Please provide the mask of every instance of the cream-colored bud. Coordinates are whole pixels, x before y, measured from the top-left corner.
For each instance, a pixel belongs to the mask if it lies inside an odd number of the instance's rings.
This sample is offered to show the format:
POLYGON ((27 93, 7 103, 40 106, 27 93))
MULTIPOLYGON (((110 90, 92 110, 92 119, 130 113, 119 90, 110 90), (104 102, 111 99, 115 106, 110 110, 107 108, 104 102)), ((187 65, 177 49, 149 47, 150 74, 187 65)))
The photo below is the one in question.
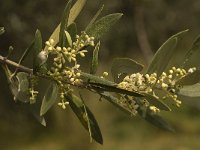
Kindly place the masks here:
POLYGON ((85 46, 84 45, 82 42, 80 45, 81 48, 85 46))
POLYGON ((145 74, 145 76, 148 80, 150 76, 149 75, 149 74, 145 74))
POLYGON ((65 47, 63 47, 63 51, 67 51, 67 48, 65 47))
POLYGON ((164 72, 161 74, 164 76, 166 76, 166 73, 164 72))
POLYGON ((172 67, 172 70, 175 71, 176 71, 176 67, 172 67))
POLYGON ((71 59, 74 61, 76 61, 76 58, 72 57, 71 59))
POLYGON ((52 51, 53 49, 53 47, 51 46, 47 48, 49 49, 47 50, 52 51))
POLYGON ((47 41, 44 43, 48 46, 50 46, 50 42, 48 41, 47 41))
POLYGON ((169 77, 167 78, 172 79, 172 75, 171 74, 167 76, 169 77))
POLYGON ((85 57, 85 54, 82 52, 80 52, 80 56, 83 57, 85 57))
POLYGON ((64 109, 66 109, 66 107, 64 103, 62 105, 63 110, 64 109))
POLYGON ((96 39, 94 37, 90 37, 91 41, 92 40, 96 39))
POLYGON ((75 53, 76 51, 73 49, 71 52, 71 53, 75 53))
POLYGON ((79 35, 76 35, 77 40, 79 37, 79 35))
POLYGON ((108 76, 108 72, 103 72, 103 76, 105 77, 108 76))
POLYGON ((70 103, 67 101, 63 103, 66 105, 68 105, 70 103))
POLYGON ((75 54, 71 54, 71 56, 75 58, 77 56, 75 54))
POLYGON ((59 64, 58 67, 60 70, 62 68, 62 64, 59 64))
POLYGON ((75 76, 80 77, 81 74, 79 72, 75 74, 77 75, 75 76))
POLYGON ((80 66, 80 64, 76 64, 75 67, 77 70, 80 66))
POLYGON ((70 82, 74 82, 75 80, 76 79, 72 78, 71 77, 70 82))
POLYGON ((60 102, 59 101, 58 106, 62 106, 64 104, 60 102))
POLYGON ((169 73, 172 74, 173 74, 173 70, 169 70, 169 73))
POLYGON ((64 94, 61 93, 60 98, 63 99, 64 98, 64 94))
POLYGON ((181 72, 181 69, 179 68, 178 67, 176 71, 178 72, 181 72))
POLYGON ((93 46, 95 45, 93 40, 92 42, 91 40, 90 45, 93 46))
POLYGON ((177 95, 173 95, 173 98, 176 99, 177 99, 177 95))
POLYGON ((61 47, 57 46, 59 47, 56 47, 57 52, 58 51, 61 51, 62 50, 61 47))
POLYGON ((169 86, 167 84, 163 83, 162 82, 162 86, 161 84, 162 88, 167 88, 169 86))
POLYGON ((77 84, 80 83, 80 79, 75 79, 75 81, 73 81, 77 84))
POLYGON ((55 39, 50 39, 49 41, 51 45, 53 45, 55 41, 53 40, 55 39))

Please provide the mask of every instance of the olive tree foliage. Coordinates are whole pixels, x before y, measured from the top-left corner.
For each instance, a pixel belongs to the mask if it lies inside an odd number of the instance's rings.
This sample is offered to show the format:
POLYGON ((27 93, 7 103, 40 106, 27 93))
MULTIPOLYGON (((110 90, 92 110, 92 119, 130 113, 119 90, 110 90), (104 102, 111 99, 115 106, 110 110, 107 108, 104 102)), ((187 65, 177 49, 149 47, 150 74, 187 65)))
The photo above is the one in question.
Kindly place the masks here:
MULTIPOLYGON (((83 88, 99 95, 99 99, 107 100, 116 107, 129 115, 134 116, 139 115, 145 120, 162 129, 174 132, 173 127, 166 121, 162 118, 159 112, 164 111, 171 111, 174 107, 180 107, 182 102, 183 97, 189 99, 200 97, 200 86, 199 82, 200 76, 199 65, 187 67, 190 62, 193 55, 199 53, 199 37, 194 41, 190 49, 186 50, 186 53, 182 57, 180 63, 175 66, 171 63, 171 59, 175 57, 176 51, 178 50, 182 40, 187 34, 189 30, 182 31, 170 37, 157 51, 148 67, 144 69, 143 65, 130 58, 114 58, 111 68, 113 80, 108 79, 108 74, 105 70, 102 74, 97 74, 99 61, 98 61, 100 49, 100 40, 103 35, 114 26, 115 23, 122 17, 122 13, 115 13, 100 17, 103 7, 98 10, 83 32, 78 33, 75 20, 80 13, 87 0, 77 0, 74 4, 69 0, 63 12, 60 23, 47 41, 43 42, 41 33, 38 29, 35 34, 35 37, 23 54, 18 62, 14 62, 8 58, 12 54, 13 48, 9 47, 7 56, 0 56, 0 63, 7 77, 8 84, 16 102, 24 104, 32 112, 35 117, 42 125, 46 126, 45 115, 53 105, 57 105, 62 109, 71 109, 80 121, 80 122, 88 132, 90 136, 90 141, 94 140, 103 145, 103 140, 100 128, 95 117, 88 107, 84 98, 79 91, 83 88), (86 72, 82 70, 80 60, 85 58, 88 53, 92 53, 92 58, 88 66, 90 71, 86 72), (22 64, 30 52, 33 53, 33 57, 32 68, 29 68, 22 64), (47 80, 49 85, 45 92, 39 90, 40 80, 47 80), (15 67, 14 71, 10 71, 10 66, 15 67), (43 94, 43 99, 39 98, 38 94, 43 94)), ((5 31, 3 27, 0 27, 0 34, 3 34, 5 31)))

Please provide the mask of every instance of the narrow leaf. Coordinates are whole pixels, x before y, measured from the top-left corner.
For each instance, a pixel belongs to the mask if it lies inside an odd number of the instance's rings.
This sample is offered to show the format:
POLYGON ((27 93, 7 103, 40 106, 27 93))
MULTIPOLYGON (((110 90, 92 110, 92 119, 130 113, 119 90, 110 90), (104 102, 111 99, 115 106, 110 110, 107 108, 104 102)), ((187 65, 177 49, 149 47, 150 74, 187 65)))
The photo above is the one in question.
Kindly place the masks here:
POLYGON ((179 94, 184 96, 191 97, 200 97, 200 83, 197 83, 193 85, 188 85, 184 86, 180 89, 179 94))
POLYGON ((84 127, 85 129, 89 131, 88 124, 88 120, 90 123, 92 138, 96 141, 101 144, 103 144, 103 140, 101 132, 97 122, 94 116, 87 106, 85 106, 81 99, 78 97, 72 94, 70 95, 66 95, 66 98, 69 102, 70 106, 84 127), (86 111, 87 113, 87 118, 86 115, 86 111))
POLYGON ((65 31, 66 43, 64 46, 67 47, 69 46, 72 47, 72 39, 70 35, 67 31, 65 31))
POLYGON ((115 83, 110 81, 99 77, 95 75, 90 74, 83 72, 81 72, 81 78, 84 80, 88 81, 88 80, 92 81, 96 83, 101 83, 107 85, 111 85, 112 86, 117 84, 115 83))
POLYGON ((187 30, 180 32, 174 35, 167 40, 158 50, 154 56, 147 70, 147 73, 151 74, 152 73, 157 72, 157 73, 159 77, 164 70, 165 70, 169 63, 172 58, 173 54, 175 53, 177 49, 176 50, 177 43, 180 37, 184 35, 184 34, 189 31, 187 30))
POLYGON ((101 97, 107 100, 116 107, 123 112, 129 115, 131 114, 131 112, 123 107, 119 104, 117 103, 118 99, 119 98, 114 97, 114 96, 107 92, 101 92, 99 93, 101 97))
MULTIPOLYGON (((70 11, 69 17, 68 20, 68 25, 69 25, 74 22, 74 21, 77 17, 83 8, 87 0, 77 0, 77 1, 73 6, 70 11)), ((52 34, 49 39, 54 39, 55 42, 54 42, 53 46, 55 46, 59 41, 60 23, 56 28, 52 34)), ((46 46, 44 50, 47 50, 47 46, 46 46)))
POLYGON ((37 100, 36 103, 29 105, 31 104, 27 104, 26 107, 38 122, 42 125, 46 127, 46 121, 43 115, 42 117, 40 114, 40 109, 41 101, 37 100))
POLYGON ((111 92, 113 92, 127 95, 137 97, 143 97, 145 96, 137 92, 129 91, 128 91, 124 89, 117 88, 116 86, 112 86, 99 83, 95 83, 89 82, 89 85, 96 90, 111 92))
POLYGON ((164 130, 172 132, 176 132, 175 131, 171 125, 167 122, 160 116, 156 114, 152 114, 152 113, 147 111, 144 117, 143 114, 143 113, 141 109, 138 109, 138 111, 139 115, 143 118, 148 122, 157 127, 164 130))
POLYGON ((98 64, 98 56, 100 45, 100 40, 95 47, 94 51, 93 52, 92 62, 91 65, 90 74, 95 74, 97 70, 98 64))
POLYGON ((163 102, 155 97, 155 96, 145 93, 142 94, 146 97, 144 98, 147 99, 149 103, 155 106, 161 110, 170 111, 172 110, 168 107, 170 106, 168 106, 163 102))
POLYGON ((81 94, 80 93, 80 98, 83 104, 84 109, 85 113, 85 118, 86 116, 88 126, 88 130, 90 137, 90 142, 92 142, 92 134, 90 121, 88 115, 87 109, 85 105, 84 101, 81 94))
MULTIPOLYGON (((25 50, 20 59, 18 63, 18 64, 22 64, 29 53, 30 51, 34 50, 34 41, 32 42, 31 43, 27 49, 25 50)), ((18 71, 19 67, 18 69, 17 67, 13 75, 15 75, 18 71)))
POLYGON ((177 85, 191 85, 195 84, 200 81, 200 70, 198 70, 194 71, 194 72, 187 75, 176 82, 177 85))
POLYGON ((142 71, 143 67, 144 66, 131 59, 127 58, 115 58, 113 61, 111 69, 111 72, 115 82, 118 83, 123 80, 123 79, 127 74, 131 74, 136 73, 142 71))
POLYGON ((92 26, 92 25, 96 20, 103 10, 104 6, 103 4, 102 6, 96 13, 88 25, 85 30, 86 30, 92 26))
POLYGON ((72 1, 70 0, 69 1, 66 6, 63 13, 61 22, 60 26, 59 39, 59 46, 64 47, 66 47, 66 38, 65 31, 67 30, 68 20, 69 15, 72 1))
POLYGON ((192 45, 191 49, 189 49, 185 55, 183 65, 182 63, 182 67, 185 67, 186 65, 187 63, 188 65, 191 60, 191 55, 192 57, 195 53, 199 53, 200 47, 200 34, 195 40, 192 45))
POLYGON ((75 41, 77 33, 77 28, 75 23, 70 24, 67 28, 67 30, 69 34, 71 37, 72 41, 75 41))
POLYGON ((59 91, 58 87, 55 83, 51 83, 47 90, 46 91, 46 92, 43 98, 42 103, 40 110, 40 116, 44 115, 53 105, 56 101, 58 96, 58 91, 59 91))
POLYGON ((122 14, 120 13, 114 13, 116 14, 111 14, 103 17, 95 22, 89 27, 87 28, 86 33, 90 35, 91 36, 95 37, 96 41, 97 40, 104 34, 109 31, 109 30, 122 16, 122 14))
MULTIPOLYGON (((28 74, 23 72, 19 72, 16 76, 12 76, 7 74, 7 77, 9 84, 10 89, 14 97, 15 102, 17 100, 18 100, 22 102, 25 102, 26 103, 30 101, 29 86, 28 74)), ((10 72, 9 69, 8 71, 10 72)))
POLYGON ((41 52, 42 48, 42 38, 41 33, 38 29, 35 34, 35 39, 33 47, 34 51, 34 55, 33 66, 33 72, 35 73, 40 66, 41 64, 41 60, 38 59, 38 54, 41 52))
POLYGON ((18 64, 22 64, 26 57, 29 53, 29 52, 33 50, 34 45, 34 41, 32 41, 30 45, 29 44, 28 49, 27 47, 20 59, 18 63, 18 64))

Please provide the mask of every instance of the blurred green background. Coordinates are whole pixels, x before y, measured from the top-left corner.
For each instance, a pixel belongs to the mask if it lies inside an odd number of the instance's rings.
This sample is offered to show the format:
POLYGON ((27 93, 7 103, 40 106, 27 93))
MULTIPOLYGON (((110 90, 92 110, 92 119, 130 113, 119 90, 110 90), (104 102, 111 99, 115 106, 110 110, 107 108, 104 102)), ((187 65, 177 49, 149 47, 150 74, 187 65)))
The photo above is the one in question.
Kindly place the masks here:
MULTIPOLYGON (((147 123, 139 117, 131 117, 124 114, 118 110, 106 101, 99 102, 97 96, 85 92, 84 96, 86 102, 95 115, 101 128, 104 139, 104 145, 102 146, 94 142, 89 143, 89 136, 70 109, 62 110, 55 105, 46 115, 47 127, 42 126, 19 104, 14 102, 7 83, 2 68, 0 68, 0 150, 72 150, 70 149, 80 150, 84 149, 89 150, 108 150, 112 149, 119 150, 141 150, 145 149, 152 150, 192 150, 199 149, 200 145, 199 141, 200 137, 200 103, 198 99, 191 102, 186 101, 181 108, 163 114, 176 129, 176 133, 169 133, 156 128, 147 123)), ((84 30, 89 21, 101 5, 106 4, 102 15, 117 12, 122 12, 124 16, 107 35, 103 37, 101 45, 99 73, 109 70, 113 57, 130 57, 146 65, 148 64, 152 56, 163 42, 172 35, 184 29, 189 29, 192 31, 186 36, 184 48, 186 49, 190 46, 195 37, 200 31, 200 1, 192 0, 184 0, 180 1, 170 0, 108 0, 89 0, 82 13, 77 20, 79 32, 84 30)), ((52 32, 59 22, 66 0, 36 0, 32 1, 22 0, 18 1, 14 0, 0 0, 0 25, 5 27, 6 33, 0 37, 0 54, 5 56, 10 45, 14 46, 14 52, 10 59, 18 60, 26 47, 27 47, 34 37, 34 33, 37 28, 41 30, 44 40, 48 39, 52 32)), ((27 60, 26 65, 31 63, 27 60)))

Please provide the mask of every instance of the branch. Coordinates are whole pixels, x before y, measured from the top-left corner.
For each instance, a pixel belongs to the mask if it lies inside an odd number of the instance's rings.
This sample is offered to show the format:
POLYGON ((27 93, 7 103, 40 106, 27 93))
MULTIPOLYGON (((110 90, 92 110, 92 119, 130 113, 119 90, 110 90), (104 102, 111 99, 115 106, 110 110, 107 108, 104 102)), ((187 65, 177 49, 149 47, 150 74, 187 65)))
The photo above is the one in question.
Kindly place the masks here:
POLYGON ((15 62, 8 59, 7 58, 0 55, 0 63, 9 65, 15 67, 15 68, 28 73, 31 74, 33 73, 33 69, 31 69, 22 65, 19 64, 15 62))

